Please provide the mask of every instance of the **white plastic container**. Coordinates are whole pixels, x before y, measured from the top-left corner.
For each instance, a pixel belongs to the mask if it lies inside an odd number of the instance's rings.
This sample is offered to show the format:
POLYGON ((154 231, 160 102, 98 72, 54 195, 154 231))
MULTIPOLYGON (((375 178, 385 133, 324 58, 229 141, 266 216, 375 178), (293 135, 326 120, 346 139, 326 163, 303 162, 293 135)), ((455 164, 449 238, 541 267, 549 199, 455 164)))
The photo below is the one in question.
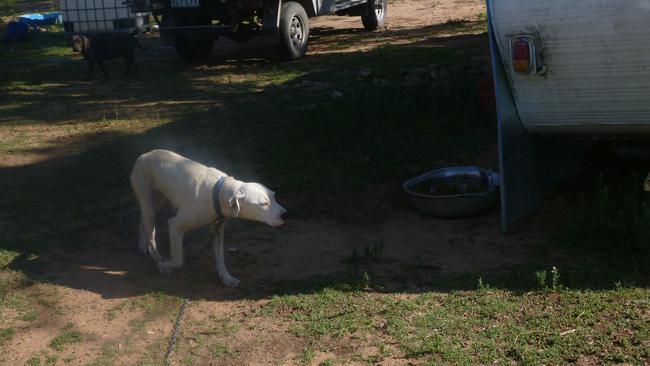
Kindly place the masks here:
POLYGON ((149 13, 142 12, 133 12, 130 5, 126 4, 126 0, 61 0, 61 4, 60 11, 62 12, 64 29, 66 32, 77 33, 108 32, 116 31, 129 32, 136 30, 142 30, 148 27, 149 13))

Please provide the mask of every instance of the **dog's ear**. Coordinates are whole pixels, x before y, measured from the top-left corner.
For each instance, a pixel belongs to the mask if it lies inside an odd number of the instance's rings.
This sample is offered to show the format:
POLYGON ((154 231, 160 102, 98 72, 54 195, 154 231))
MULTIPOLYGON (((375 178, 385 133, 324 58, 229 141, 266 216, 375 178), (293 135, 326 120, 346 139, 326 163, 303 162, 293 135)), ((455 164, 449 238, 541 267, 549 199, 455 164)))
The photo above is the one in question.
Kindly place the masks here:
POLYGON ((244 198, 246 194, 240 190, 236 190, 229 200, 229 204, 231 212, 232 217, 238 217, 238 216, 240 212, 240 200, 244 198))

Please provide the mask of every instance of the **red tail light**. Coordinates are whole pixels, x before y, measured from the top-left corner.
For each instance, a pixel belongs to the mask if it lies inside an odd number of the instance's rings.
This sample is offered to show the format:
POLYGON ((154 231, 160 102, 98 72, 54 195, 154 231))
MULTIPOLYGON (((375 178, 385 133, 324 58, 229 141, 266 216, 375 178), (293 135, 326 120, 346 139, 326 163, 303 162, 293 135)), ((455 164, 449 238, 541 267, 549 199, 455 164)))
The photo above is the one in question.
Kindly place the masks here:
POLYGON ((516 37, 511 42, 512 66, 514 71, 520 74, 528 74, 536 70, 535 59, 535 53, 534 44, 528 37, 516 37))

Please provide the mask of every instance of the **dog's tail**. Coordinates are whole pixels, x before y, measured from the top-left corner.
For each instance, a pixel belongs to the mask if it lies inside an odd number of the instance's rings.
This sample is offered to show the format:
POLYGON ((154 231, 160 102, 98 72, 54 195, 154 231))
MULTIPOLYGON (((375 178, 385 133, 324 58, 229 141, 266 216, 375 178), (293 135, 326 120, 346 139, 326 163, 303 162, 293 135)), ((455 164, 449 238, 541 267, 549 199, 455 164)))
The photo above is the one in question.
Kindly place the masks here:
POLYGON ((152 47, 148 47, 146 48, 141 45, 137 38, 133 37, 134 42, 137 47, 143 50, 148 50, 152 47))

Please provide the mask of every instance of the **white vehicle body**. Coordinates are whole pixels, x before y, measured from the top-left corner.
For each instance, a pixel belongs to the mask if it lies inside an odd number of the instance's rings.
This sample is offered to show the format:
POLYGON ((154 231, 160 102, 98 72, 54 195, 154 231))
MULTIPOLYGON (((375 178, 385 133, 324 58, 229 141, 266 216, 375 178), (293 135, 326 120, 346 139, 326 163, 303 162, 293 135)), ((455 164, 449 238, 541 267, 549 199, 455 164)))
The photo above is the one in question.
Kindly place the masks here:
POLYGON ((499 146, 501 173, 502 224, 504 229, 538 206, 547 187, 577 170, 582 164, 584 153, 597 141, 608 141, 618 153, 650 150, 650 80, 650 2, 643 0, 549 0, 545 1, 487 0, 490 43, 492 54, 499 127, 499 146))
POLYGON ((495 38, 521 120, 528 131, 533 133, 622 134, 650 133, 650 46, 650 22, 650 2, 642 0, 549 0, 545 1, 495 0, 488 3, 495 38), (539 52, 545 71, 538 74, 522 75, 513 72, 511 65, 511 38, 521 34, 533 34, 539 37, 539 52))

